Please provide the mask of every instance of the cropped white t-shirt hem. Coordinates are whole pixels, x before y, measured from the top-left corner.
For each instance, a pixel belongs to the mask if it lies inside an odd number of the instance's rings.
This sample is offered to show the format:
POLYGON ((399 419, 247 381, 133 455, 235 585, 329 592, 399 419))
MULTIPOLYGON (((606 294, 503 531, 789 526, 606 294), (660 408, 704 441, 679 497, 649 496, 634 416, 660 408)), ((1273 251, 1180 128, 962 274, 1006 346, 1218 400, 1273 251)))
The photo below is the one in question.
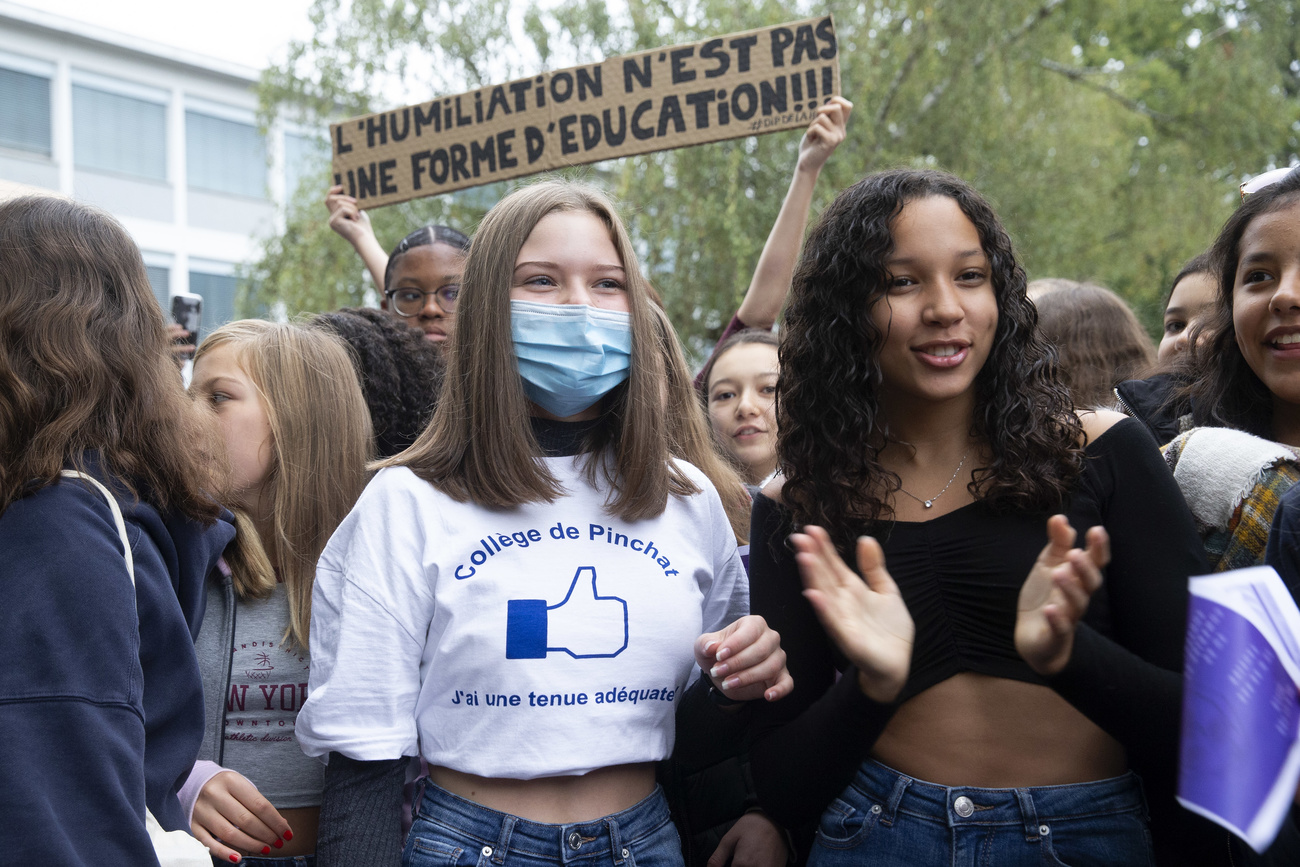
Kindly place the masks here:
POLYGON ((580 456, 543 458, 568 495, 556 501, 494 511, 451 499, 404 467, 379 472, 329 542, 320 560, 313 596, 309 697, 297 720, 297 738, 309 756, 335 752, 366 762, 421 754, 430 764, 481 776, 521 779, 586 773, 597 768, 664 759, 672 752, 674 708, 694 669, 693 643, 700 634, 721 628, 748 611, 748 584, 729 523, 715 489, 694 466, 678 463, 703 492, 686 498, 670 497, 662 515, 629 523, 605 511, 606 492, 588 485, 580 456))

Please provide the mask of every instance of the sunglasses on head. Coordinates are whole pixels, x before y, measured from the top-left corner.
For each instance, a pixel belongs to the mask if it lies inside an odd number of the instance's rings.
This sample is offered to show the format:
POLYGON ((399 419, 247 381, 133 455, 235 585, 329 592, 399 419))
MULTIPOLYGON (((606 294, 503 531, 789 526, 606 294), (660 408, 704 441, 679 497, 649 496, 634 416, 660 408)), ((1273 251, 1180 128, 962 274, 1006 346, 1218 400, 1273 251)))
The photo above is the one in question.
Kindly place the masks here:
POLYGON ((1251 195, 1267 187, 1277 183, 1298 167, 1290 166, 1276 169, 1265 172, 1241 184, 1239 188, 1242 202, 1251 195))

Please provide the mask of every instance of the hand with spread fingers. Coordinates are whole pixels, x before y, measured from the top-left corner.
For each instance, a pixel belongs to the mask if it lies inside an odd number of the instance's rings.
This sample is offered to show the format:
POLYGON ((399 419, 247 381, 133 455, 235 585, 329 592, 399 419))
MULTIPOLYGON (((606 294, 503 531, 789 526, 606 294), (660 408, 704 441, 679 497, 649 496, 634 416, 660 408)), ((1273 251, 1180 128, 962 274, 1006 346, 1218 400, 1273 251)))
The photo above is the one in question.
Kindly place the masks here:
POLYGON ((891 702, 897 697, 908 677, 915 632, 914 623, 896 584, 886 570, 883 552, 878 542, 870 537, 858 538, 857 557, 861 578, 844 563, 826 531, 819 527, 809 526, 790 536, 805 588, 804 593, 830 637, 859 671, 859 684, 865 694, 876 701, 891 702))
POLYGON ((1047 522, 1048 542, 1037 559, 1020 591, 1015 632, 1016 650, 1038 674, 1048 676, 1059 673, 1070 660, 1076 626, 1086 612, 1092 595, 1102 584, 1102 570, 1110 561, 1110 542, 1104 527, 1094 526, 1087 531, 1085 549, 1073 547, 1077 534, 1063 515, 1054 515, 1047 522))
POLYGON ((730 700, 745 701, 759 698, 774 701, 787 695, 793 689, 793 681, 785 665, 785 652, 780 648, 780 635, 768 626, 763 617, 756 615, 746 615, 719 631, 701 635, 695 642, 695 655, 697 663, 720 692, 730 700))

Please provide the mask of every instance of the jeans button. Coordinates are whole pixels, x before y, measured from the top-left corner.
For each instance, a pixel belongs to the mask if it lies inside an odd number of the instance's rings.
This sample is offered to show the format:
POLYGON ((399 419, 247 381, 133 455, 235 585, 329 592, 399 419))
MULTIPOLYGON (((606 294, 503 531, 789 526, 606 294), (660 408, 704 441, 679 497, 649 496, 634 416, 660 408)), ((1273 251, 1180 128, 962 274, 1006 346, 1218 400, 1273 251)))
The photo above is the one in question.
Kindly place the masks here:
POLYGON ((568 836, 568 843, 571 848, 576 851, 582 847, 583 843, 581 835, 576 830, 568 836))
POLYGON ((481 851, 482 857, 490 857, 493 852, 492 847, 484 846, 481 851))
POLYGON ((1038 829, 1040 836, 1046 836, 1050 834, 1050 827, 1046 824, 1041 824, 1038 829))
POLYGON ((970 817, 974 811, 974 805, 970 798, 965 796, 959 796, 954 802, 953 806, 955 811, 960 817, 965 818, 970 817))

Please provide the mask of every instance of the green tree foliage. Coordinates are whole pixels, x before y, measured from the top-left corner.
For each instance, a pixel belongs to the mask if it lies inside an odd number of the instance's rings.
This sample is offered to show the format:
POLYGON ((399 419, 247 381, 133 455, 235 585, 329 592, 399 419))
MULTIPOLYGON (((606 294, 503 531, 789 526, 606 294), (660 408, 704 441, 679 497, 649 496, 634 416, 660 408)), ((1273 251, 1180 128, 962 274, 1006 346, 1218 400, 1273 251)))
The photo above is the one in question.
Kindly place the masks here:
MULTIPOLYGON (((315 0, 316 36, 263 76, 262 97, 266 117, 288 104, 319 121, 438 96, 551 68, 831 12, 840 37, 843 92, 856 104, 847 139, 822 173, 815 210, 868 171, 895 166, 942 167, 970 180, 993 201, 1012 232, 1031 277, 1054 276, 1099 281, 1126 295, 1154 330, 1166 285, 1184 260, 1206 248, 1235 203, 1237 182, 1264 169, 1297 161, 1300 146, 1300 2, 1292 0, 870 0, 818 4, 773 0, 742 4, 721 0, 628 0, 623 8, 592 0, 514 7, 506 0, 315 0)), ((793 170, 799 135, 787 132, 658 153, 571 171, 606 186, 622 203, 645 268, 663 295, 681 335, 699 354, 738 305, 793 170)), ((247 305, 282 302, 291 313, 359 302, 364 294, 360 264, 325 224, 323 170, 318 188, 301 190, 288 209, 284 234, 267 240, 247 305)), ((472 228, 507 184, 371 211, 381 243, 392 245, 410 228, 431 221, 472 228)))

